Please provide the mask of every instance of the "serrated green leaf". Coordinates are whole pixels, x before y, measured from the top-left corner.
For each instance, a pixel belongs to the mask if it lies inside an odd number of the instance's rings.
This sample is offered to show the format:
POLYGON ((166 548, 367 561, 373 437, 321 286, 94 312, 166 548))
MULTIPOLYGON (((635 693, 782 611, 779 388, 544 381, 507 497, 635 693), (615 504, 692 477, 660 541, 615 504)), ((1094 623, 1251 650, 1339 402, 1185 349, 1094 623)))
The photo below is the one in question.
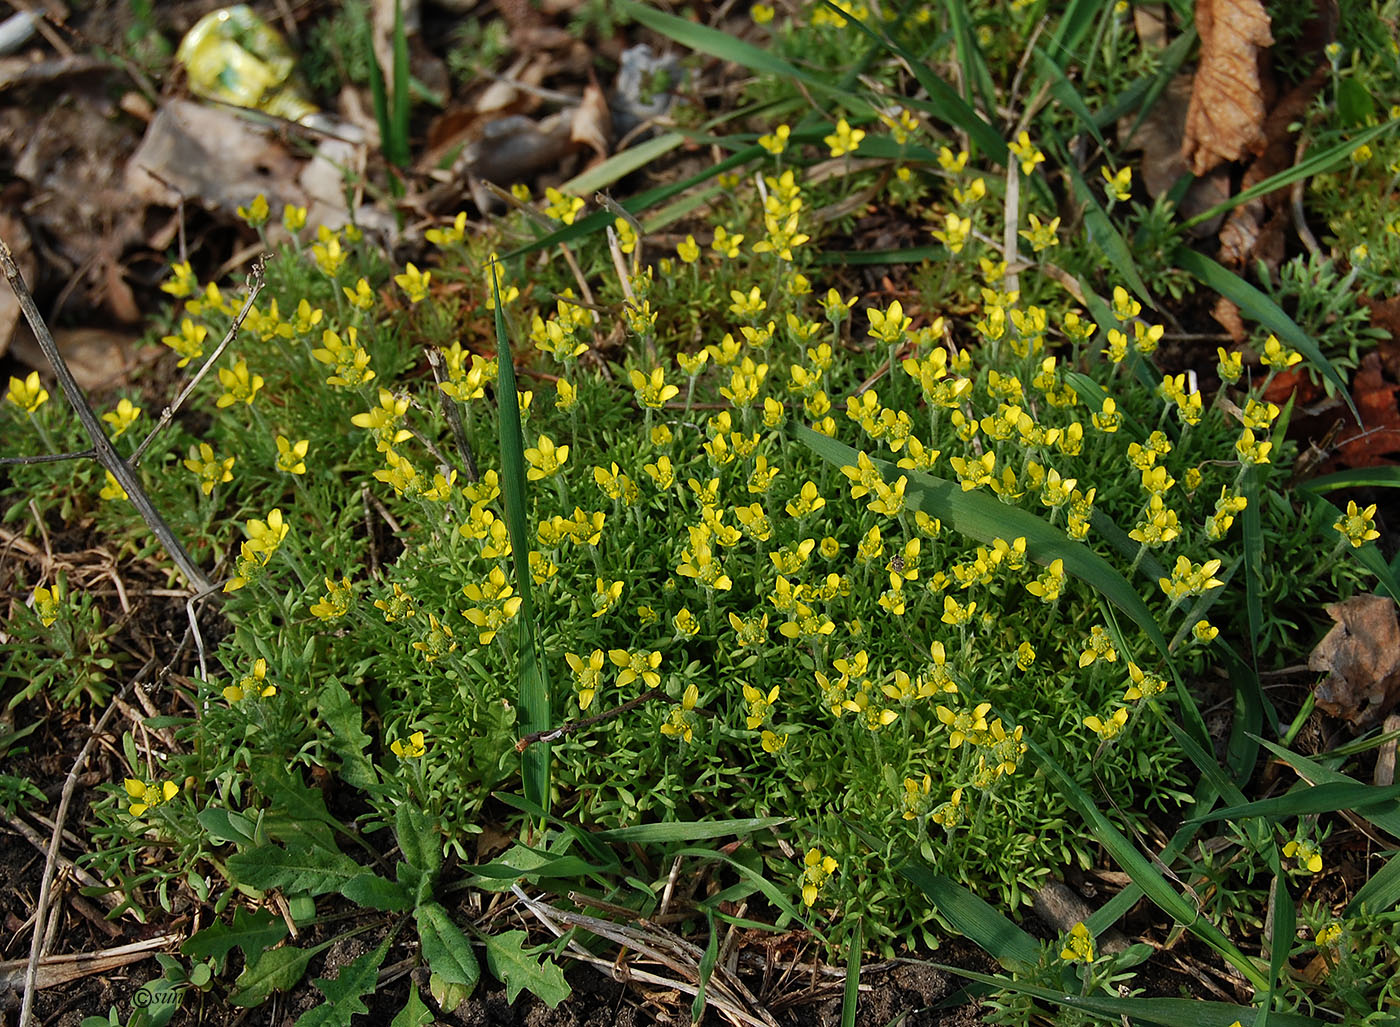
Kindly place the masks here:
POLYGON ((386 938, 380 945, 342 967, 336 979, 314 978, 312 984, 327 998, 324 1003, 307 1011, 296 1020, 294 1027, 350 1027, 353 1015, 368 1013, 368 1008, 362 1000, 364 995, 372 993, 376 988, 379 970, 388 951, 390 938, 386 938))
POLYGON ((400 912, 408 909, 414 904, 414 896, 402 883, 388 880, 372 872, 365 871, 347 881, 340 890, 342 894, 356 904, 368 908, 390 912, 400 912))
POLYGON ((417 984, 410 982, 409 996, 402 1008, 392 1021, 390 1027, 426 1027, 434 1021, 435 1016, 420 996, 417 984))
POLYGON ((364 872, 364 867, 338 850, 316 849, 290 849, 269 845, 239 852, 228 859, 227 867, 235 882, 263 890, 278 888, 288 893, 304 893, 319 895, 341 890, 348 881, 364 872))
POLYGON ((233 989, 226 1000, 231 1005, 250 1007, 260 1005, 275 991, 284 991, 294 986, 303 976, 309 961, 318 949, 304 949, 288 946, 265 951, 250 961, 234 983, 233 989))
POLYGON ((505 985, 507 992, 507 1002, 513 1004, 521 990, 528 990, 553 1009, 571 994, 571 989, 558 965, 546 955, 537 955, 524 947, 527 937, 524 931, 514 930, 486 938, 486 950, 488 966, 495 977, 505 985))
POLYGON ((401 853, 405 861, 426 875, 431 876, 436 874, 441 865, 441 835, 436 823, 425 813, 412 803, 400 803, 395 812, 395 832, 401 853))
POLYGON ((180 951, 185 956, 199 960, 213 958, 221 963, 235 947, 243 951, 246 960, 250 961, 265 949, 282 941, 290 933, 284 920, 265 910, 252 911, 239 907, 234 913, 232 925, 216 921, 194 934, 182 944, 180 951))
POLYGON ((234 843, 245 845, 253 842, 253 821, 242 814, 224 808, 208 807, 197 814, 196 820, 210 835, 212 840, 218 843, 234 843))
POLYGON ((365 753, 373 741, 363 730, 363 716, 360 706, 352 698, 337 678, 331 678, 322 685, 317 696, 317 705, 323 720, 332 732, 328 747, 341 759, 340 775, 350 785, 359 789, 374 789, 380 780, 365 753))
POLYGON ((423 957, 432 973, 436 974, 449 984, 460 985, 468 989, 474 988, 480 978, 480 969, 469 940, 440 904, 430 901, 417 907, 415 914, 423 957))

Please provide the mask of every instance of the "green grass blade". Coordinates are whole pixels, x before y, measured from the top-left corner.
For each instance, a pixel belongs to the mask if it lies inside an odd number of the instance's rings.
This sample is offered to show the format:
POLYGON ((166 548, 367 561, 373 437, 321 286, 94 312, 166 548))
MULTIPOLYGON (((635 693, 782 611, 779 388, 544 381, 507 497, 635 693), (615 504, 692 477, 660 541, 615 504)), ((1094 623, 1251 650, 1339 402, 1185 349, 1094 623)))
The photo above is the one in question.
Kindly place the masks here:
POLYGON ((984 54, 977 41, 974 27, 965 0, 952 0, 944 6, 954 38, 958 61, 964 80, 964 97, 971 107, 980 102, 982 112, 995 111, 996 89, 984 54))
MULTIPOLYGON (((499 263, 492 262, 492 290, 495 301, 495 325, 498 365, 497 398, 499 411, 503 495, 517 588, 522 601, 517 617, 520 665, 518 687, 523 734, 545 731, 551 727, 550 690, 545 666, 538 651, 534 604, 528 558, 531 543, 527 529, 526 478, 523 437, 512 354, 500 298, 499 263)), ((547 812, 549 807, 550 744, 536 741, 522 753, 522 778, 525 797, 547 812)))
POLYGON ((1342 378, 1311 337, 1266 295, 1223 266, 1185 246, 1179 246, 1172 257, 1177 266, 1189 272, 1207 287, 1233 302, 1245 317, 1258 323, 1288 345, 1302 352, 1314 367, 1343 397, 1359 422, 1360 415, 1342 378))
POLYGON ((1008 147, 999 130, 978 113, 951 87, 931 71, 923 60, 898 43, 882 30, 878 32, 864 21, 848 22, 847 28, 860 32, 902 60, 929 96, 926 100, 906 99, 900 100, 905 106, 918 110, 941 122, 962 130, 975 146, 998 164, 1005 165, 1009 155, 1008 147))
POLYGON ((949 254, 946 248, 940 244, 928 245, 889 250, 847 251, 823 251, 817 258, 815 262, 820 265, 846 266, 880 264, 907 264, 946 260, 949 254))
MULTIPOLYGON (((837 86, 805 71, 768 51, 731 35, 661 11, 632 0, 617 0, 618 6, 624 14, 660 34, 689 49, 727 61, 761 74, 768 74, 798 82, 825 95, 839 94, 837 86)), ((873 107, 848 92, 841 99, 856 113, 867 116, 874 116, 873 107)))
POLYGON ((1391 854, 1384 866, 1377 872, 1357 891, 1344 910, 1345 915, 1352 916, 1365 912, 1376 914, 1387 912, 1400 902, 1400 852, 1391 854))
POLYGON ((1109 151, 1109 147, 1102 134, 1096 118, 1091 112, 1067 75, 1039 46, 1033 48, 1032 53, 1037 68, 1049 84, 1050 95, 1063 107, 1076 116, 1087 131, 1091 134, 1102 150, 1109 151))
POLYGON ((1273 918, 1270 938, 1269 971, 1270 986, 1260 1005, 1259 1014, 1255 1021, 1256 1027, 1266 1027, 1273 1017, 1272 1012, 1275 992, 1287 969, 1287 960, 1296 939, 1296 906, 1287 884, 1287 880, 1281 872, 1276 871, 1272 880, 1273 918))
MULTIPOLYGON (((1147 605, 1124 577, 1087 546, 1072 539, 1030 511, 1008 505, 981 491, 964 492, 958 484, 926 474, 908 473, 907 501, 962 534, 987 544, 997 537, 1008 539, 1027 538, 1027 556, 1044 566, 1063 558, 1065 572, 1078 577, 1137 623, 1165 656, 1168 644, 1147 605)), ((857 464, 856 450, 803 426, 794 425, 795 437, 819 456, 838 467, 857 464)), ((890 481, 904 473, 887 461, 874 460, 890 481)))
POLYGON ((1372 807, 1394 802, 1400 798, 1400 785, 1381 787, 1354 782, 1332 782, 1311 786, 1304 785, 1283 795, 1226 807, 1201 817, 1192 819, 1190 823, 1202 823, 1224 819, 1238 820, 1248 817, 1259 817, 1277 820, 1312 814, 1351 810, 1359 813, 1372 807))
MULTIPOLYGON (((1264 469, 1258 465, 1248 468, 1243 477, 1242 494, 1247 499, 1247 505, 1241 516, 1247 617, 1250 628, 1248 658, 1237 678, 1237 703, 1242 715, 1234 718, 1255 734, 1265 722, 1276 736, 1279 732, 1277 712, 1265 694, 1257 672, 1258 658, 1255 646, 1263 631, 1263 562, 1264 542, 1261 487, 1264 469)), ((1238 749, 1240 761, 1234 768, 1238 779, 1242 780, 1252 769, 1257 750, 1242 746, 1238 749)))
MULTIPOLYGON (((1114 1021, 1124 1018, 1133 1023, 1162 1025, 1166 1027, 1229 1027, 1236 1022, 1249 1022, 1257 1010, 1253 1008, 1224 1002, 1174 998, 1127 998, 1104 995, 1080 996, 945 964, 932 963, 928 965, 951 974, 1009 991, 1021 993, 1046 1001, 1096 1014, 1114 1021)), ((1278 1014, 1271 1016, 1273 1027, 1324 1027, 1325 1021, 1298 1014, 1278 1014)))
POLYGON ((1150 861, 1101 813, 1092 799, 1067 772, 1034 741, 1027 737, 1026 744, 1040 766, 1056 781, 1067 800, 1089 824, 1096 838, 1109 854, 1152 902, 1223 957, 1261 992, 1269 985, 1257 967, 1228 939, 1218 927, 1207 919, 1170 884, 1150 861))
POLYGON ((410 108, 410 68, 406 28, 404 22, 401 0, 395 0, 392 36, 392 70, 393 84, 392 107, 389 125, 391 134, 386 141, 386 155, 391 162, 401 168, 408 166, 411 160, 409 141, 410 108))
POLYGON ((1140 274, 1128 245, 1112 223, 1061 144, 1056 140, 1055 146, 1063 167, 1068 174, 1075 197, 1083 208, 1084 223, 1090 239, 1101 251, 1106 261, 1147 307, 1154 309, 1157 305, 1140 274))
MULTIPOLYGON (((1348 547, 1344 552, 1376 576, 1379 588, 1400 602, 1400 555, 1396 564, 1388 563, 1374 543, 1367 543, 1359 547, 1348 547)), ((1310 505, 1316 510, 1327 510, 1326 514, 1321 517, 1322 528, 1319 536, 1324 546, 1334 544, 1337 538, 1332 527, 1343 514, 1341 509, 1317 495, 1309 494, 1310 505)))
POLYGON ((681 132, 668 132, 613 155, 596 166, 586 170, 560 186, 560 190, 568 195, 587 196, 608 186, 684 144, 689 136, 681 132))
POLYGON ((758 818, 641 824, 609 830, 591 832, 593 839, 613 843, 659 844, 695 841, 748 834, 789 823, 791 817, 763 817, 758 818))
POLYGON ((690 856, 706 860, 718 860, 726 864, 739 876, 755 887, 778 910, 792 920, 803 925, 815 939, 829 945, 829 938, 794 905, 786 892, 768 880, 761 874, 723 852, 702 848, 688 847, 677 850, 676 855, 690 856))
POLYGON ((718 956, 719 933, 716 928, 714 913, 706 908, 705 913, 708 927, 709 939, 698 967, 698 984, 691 1011, 692 1023, 697 1024, 701 1022, 706 1006, 706 993, 718 956))
POLYGON ((862 921, 856 917, 854 937, 848 941, 848 953, 841 1014, 841 1027, 855 1027, 858 1004, 859 988, 859 978, 861 963, 861 951, 863 942, 862 921))
MULTIPOLYGON (((1261 737, 1256 740, 1294 770, 1308 784, 1348 783, 1361 787, 1353 778, 1324 766, 1319 762, 1300 755, 1261 737)), ((1367 811, 1364 819, 1400 839, 1400 809, 1377 809, 1367 811)))
POLYGON ((1317 477, 1300 484, 1297 488, 1302 491, 1320 494, 1347 488, 1380 487, 1400 488, 1400 467, 1389 466, 1351 469, 1317 477))
POLYGON ((1368 144, 1400 124, 1400 118, 1371 127, 1319 153, 1311 155, 1281 172, 1242 190, 1225 201, 1190 218, 1181 227, 1187 229, 1231 210, 1255 198, 1323 173, 1345 161, 1358 147, 1368 144))
POLYGON ((1046 47, 1048 54, 1060 69, 1067 68, 1071 59, 1079 56, 1077 52, 1096 20, 1105 10, 1108 5, 1101 0, 1073 0, 1065 8, 1046 47))
POLYGON ((1036 966, 1040 956, 1040 944, 1034 937, 1020 928, 998 910, 966 888, 943 875, 938 874, 920 862, 908 860, 897 869, 900 874, 924 892, 932 901, 934 909, 957 930, 989 954, 1004 967, 1011 970, 1036 966))

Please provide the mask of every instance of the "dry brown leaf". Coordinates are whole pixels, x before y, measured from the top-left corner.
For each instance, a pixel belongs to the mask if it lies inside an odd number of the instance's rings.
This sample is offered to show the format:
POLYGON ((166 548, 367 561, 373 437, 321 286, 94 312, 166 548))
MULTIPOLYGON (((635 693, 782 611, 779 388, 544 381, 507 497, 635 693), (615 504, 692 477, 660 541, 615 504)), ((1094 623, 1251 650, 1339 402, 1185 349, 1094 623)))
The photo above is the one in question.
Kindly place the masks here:
POLYGON ((1374 595, 1360 595, 1326 607, 1328 614, 1337 622, 1309 656, 1309 669, 1329 674, 1314 690, 1317 707, 1329 715, 1345 720, 1358 730, 1373 726, 1393 710, 1400 697, 1400 623, 1393 598, 1374 595))
POLYGON ((1211 316, 1225 329, 1235 344, 1242 344, 1248 337, 1248 332, 1243 322, 1239 309, 1233 302, 1222 296, 1218 300, 1211 312, 1211 316))
POLYGON ((1352 381, 1352 394, 1361 416, 1361 431, 1351 438, 1351 432, 1343 437, 1351 439, 1340 447, 1339 459, 1347 467, 1367 467, 1391 463, 1387 456, 1400 450, 1400 410, 1397 406, 1396 394, 1400 388, 1386 381, 1382 372, 1380 355, 1373 351, 1365 356, 1352 381))
MULTIPOLYGON (((1190 77, 1184 74, 1173 77, 1157 101, 1139 123, 1136 114, 1126 116, 1117 123, 1119 138, 1127 149, 1140 149, 1143 155, 1137 169, 1147 193, 1154 199, 1170 190, 1188 170, 1181 153, 1191 89, 1190 77)), ((1230 196, 1230 178, 1228 169, 1223 167, 1193 181, 1177 210, 1184 219, 1189 219, 1224 202, 1230 196)), ((1217 215, 1191 229, 1193 237, 1202 238, 1215 235, 1224 216, 1217 215)))
POLYGON ((596 82, 590 82, 584 91, 579 107, 574 111, 570 128, 570 141, 584 145, 591 149, 602 159, 608 157, 612 133, 612 122, 607 102, 601 89, 596 82))
POLYGON ((1266 104, 1259 72, 1259 51, 1272 44, 1269 16, 1260 0, 1196 0, 1196 26, 1201 39, 1201 55, 1194 81, 1181 152, 1195 175, 1201 176, 1223 163, 1239 159, 1245 152, 1256 151, 1262 141, 1266 104))

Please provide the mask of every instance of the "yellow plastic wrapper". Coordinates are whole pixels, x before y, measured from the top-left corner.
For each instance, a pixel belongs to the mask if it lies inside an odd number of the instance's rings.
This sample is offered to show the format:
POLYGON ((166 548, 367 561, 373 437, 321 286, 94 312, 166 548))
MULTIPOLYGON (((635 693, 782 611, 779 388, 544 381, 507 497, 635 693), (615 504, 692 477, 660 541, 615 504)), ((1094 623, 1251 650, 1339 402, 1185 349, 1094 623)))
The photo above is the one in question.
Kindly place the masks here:
POLYGON ((184 37, 175 56, 186 69, 191 92, 200 97, 263 112, 297 122, 318 110, 307 98, 295 74, 295 57, 283 36, 246 5, 242 4, 215 11, 199 20, 184 37))

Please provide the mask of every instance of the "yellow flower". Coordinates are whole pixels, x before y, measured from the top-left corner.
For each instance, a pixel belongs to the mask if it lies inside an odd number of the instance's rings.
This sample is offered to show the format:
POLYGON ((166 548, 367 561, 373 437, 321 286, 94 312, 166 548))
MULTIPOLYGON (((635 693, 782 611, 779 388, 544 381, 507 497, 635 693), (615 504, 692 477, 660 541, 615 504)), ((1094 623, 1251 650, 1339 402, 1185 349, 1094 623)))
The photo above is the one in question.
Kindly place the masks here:
POLYGON ((1299 868, 1304 869, 1311 874, 1318 874, 1323 868, 1323 862, 1320 849, 1316 843, 1310 839, 1295 839, 1288 842, 1283 849, 1283 855, 1288 858, 1292 858, 1296 856, 1299 868))
POLYGON ((9 390, 6 397, 10 402, 32 414, 49 399, 49 392, 41 386, 38 371, 33 371, 23 380, 13 376, 9 380, 9 390))
POLYGON ((843 117, 838 121, 833 134, 824 137, 823 141, 828 145, 832 157, 837 158, 854 152, 860 145, 866 134, 863 129, 853 129, 843 117))
POLYGON ((566 463, 569 453, 569 446, 565 445, 556 447, 552 440, 546 435, 541 434, 536 446, 525 450, 524 455, 530 466, 527 470, 527 478, 532 481, 538 481, 552 476, 566 463))
POLYGON ((128 808, 132 816, 140 817, 149 810, 173 799, 179 792, 179 786, 173 781, 166 781, 158 785, 131 778, 124 780, 125 791, 132 801, 128 808))
MULTIPOLYGON (((771 133, 759 137, 757 143, 773 156, 781 155, 787 147, 791 131, 790 126, 786 124, 780 124, 771 133)), ((756 5, 753 11, 757 11, 759 5, 756 5)))
POLYGON ((774 8, 770 5, 762 3, 754 3, 750 10, 750 15, 754 22, 761 25, 770 23, 773 19, 776 13, 774 8))
POLYGON ((183 461, 183 465, 189 470, 200 476, 202 492, 207 496, 211 494, 216 484, 231 481, 233 476, 231 470, 236 458, 232 456, 221 461, 215 458, 212 448, 207 442, 191 446, 189 458, 183 461))
POLYGON ((666 720, 659 729, 663 735, 679 737, 682 742, 691 743, 696 722, 696 718, 693 711, 698 701, 698 687, 692 683, 684 691, 681 703, 671 707, 666 720))
POLYGON ((1084 923, 1079 922, 1070 931, 1064 948, 1060 954, 1062 960, 1069 962, 1093 963, 1094 957, 1093 939, 1084 923))
POLYGON ((1363 510, 1359 510, 1355 501, 1349 501, 1346 512, 1333 526, 1353 548, 1359 548, 1364 544, 1379 538, 1380 534, 1375 528, 1373 519, 1377 509, 1377 504, 1371 504, 1363 510))
POLYGON ((268 203, 264 194, 259 193, 249 205, 245 206, 239 205, 236 210, 237 215, 251 227, 255 229, 262 227, 269 220, 270 212, 268 203))
POLYGON ((1270 334, 1266 339, 1264 351, 1260 358, 1261 363, 1265 366, 1273 368, 1282 369, 1294 366, 1302 360, 1302 354, 1283 345, 1274 335, 1270 334))
POLYGON ((838 865, 835 859, 826 855, 818 848, 810 848, 804 856, 801 884, 803 904, 810 907, 815 903, 820 889, 837 869, 838 865))
POLYGON ((645 408, 660 409, 669 401, 679 394, 679 387, 665 383, 663 367, 656 367, 651 371, 649 376, 640 370, 634 369, 630 370, 630 378, 638 403, 645 408))
POLYGON ((416 731, 411 733, 406 743, 397 739, 391 742, 390 749, 400 759, 411 759, 423 757, 426 752, 424 731, 416 731))
POLYGON ((328 276, 334 278, 347 258, 347 254, 343 250, 338 236, 330 235, 326 241, 314 243, 311 248, 317 267, 328 276))
POLYGON ((289 233, 296 234, 305 226, 307 219, 307 208, 289 204, 284 207, 282 218, 283 225, 289 233))
POLYGON ((198 289, 198 283, 188 262, 176 262, 171 268, 173 275, 172 279, 161 284, 160 289, 177 298, 183 298, 191 295, 198 289))
POLYGON ((1127 201, 1131 195, 1131 180, 1132 174, 1131 167, 1125 166, 1115 173, 1111 173, 1105 165, 1101 170, 1102 175, 1105 180, 1108 193, 1116 200, 1122 202, 1127 201))
POLYGON ((304 461, 309 448, 309 440, 300 440, 294 443, 279 433, 275 439, 278 452, 276 464, 278 470, 295 475, 305 474, 306 468, 304 461))
POLYGON ((677 246, 677 253, 682 262, 688 264, 693 264, 698 260, 700 253, 700 248, 693 235, 687 235, 686 239, 677 246))
POLYGON ((133 405, 129 399, 123 398, 119 401, 116 410, 103 414, 102 419, 114 427, 112 438, 120 437, 124 432, 134 424, 142 412, 142 408, 133 405))
POLYGON ((565 658, 574 676, 580 711, 586 711, 591 704, 601 683, 601 673, 604 663, 604 652, 600 649, 595 649, 587 658, 571 653, 566 653, 565 658))
POLYGON ((1016 140, 1009 144, 1009 150, 1019 160, 1022 173, 1029 175, 1037 165, 1045 161, 1045 155, 1031 142, 1028 131, 1021 131, 1016 140))
POLYGON ((391 595, 387 598, 376 600, 373 605, 383 612, 385 621, 391 623, 403 619, 411 618, 415 612, 412 598, 399 584, 393 583, 391 595))
POLYGON ((1030 244, 1034 252, 1038 253, 1048 248, 1059 244, 1057 233, 1060 222, 1059 216, 1044 225, 1034 213, 1028 215, 1029 229, 1021 230, 1018 234, 1025 238, 1030 244))
POLYGON ((425 238, 436 246, 445 247, 461 242, 465 236, 466 222, 466 211, 460 211, 455 216, 453 221, 449 227, 428 229, 425 233, 425 238))
POLYGON ((33 609, 44 627, 49 627, 57 620, 60 611, 59 607, 62 597, 62 589, 58 583, 51 589, 40 585, 34 589, 32 596, 33 609))
POLYGON ((338 584, 330 578, 323 578, 328 592, 309 608, 312 615, 323 621, 329 621, 339 619, 348 613, 353 601, 354 593, 352 583, 344 576, 338 584))
POLYGON ((544 210, 545 215, 566 225, 573 225, 577 216, 583 209, 586 202, 581 198, 567 196, 554 187, 547 187, 546 192, 546 198, 547 204, 544 210))
POLYGON ((129 498, 127 492, 117 481, 110 471, 104 471, 106 483, 99 493, 101 498, 107 500, 125 500, 129 498))
POLYGON ((405 272, 394 276, 394 280, 406 293, 411 304, 416 304, 427 297, 431 276, 431 272, 420 270, 410 261, 406 266, 405 272))
POLYGON ((1085 718, 1083 723, 1105 741, 1111 740, 1119 734, 1126 723, 1128 718, 1128 711, 1126 707, 1118 707, 1110 716, 1106 722, 1098 717, 1092 715, 1085 718))
POLYGON ((232 369, 222 368, 218 370, 219 380, 226 390, 216 401, 216 406, 221 409, 231 406, 240 401, 251 406, 256 394, 264 384, 263 376, 250 373, 245 360, 240 358, 232 369))
POLYGON ((239 703, 249 697, 265 698, 276 694, 276 686, 265 682, 267 671, 267 661, 260 657, 254 664, 252 672, 240 678, 238 682, 225 687, 221 693, 227 702, 231 704, 239 703))
POLYGON ((934 238, 943 243, 950 253, 957 254, 962 250, 971 234, 972 224, 970 218, 959 217, 955 212, 949 212, 945 215, 943 230, 935 229, 931 233, 934 238))
POLYGON ((723 226, 716 226, 714 237, 710 248, 726 259, 736 259, 740 254, 740 246, 745 237, 742 233, 731 233, 723 226))

